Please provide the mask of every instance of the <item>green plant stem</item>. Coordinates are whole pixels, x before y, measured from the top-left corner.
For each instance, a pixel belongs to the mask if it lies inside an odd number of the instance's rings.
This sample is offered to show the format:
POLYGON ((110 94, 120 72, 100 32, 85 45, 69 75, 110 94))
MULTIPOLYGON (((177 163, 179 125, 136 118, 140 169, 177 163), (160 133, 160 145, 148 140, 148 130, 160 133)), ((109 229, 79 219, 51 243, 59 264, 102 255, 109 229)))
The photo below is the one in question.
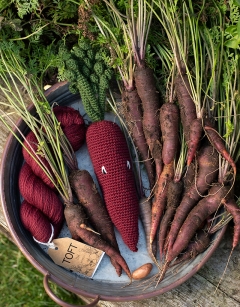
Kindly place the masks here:
MULTIPOLYGON (((27 39, 41 31, 42 29, 49 25, 49 23, 46 24, 37 29, 37 31, 33 32, 30 34, 24 37, 14 38, 9 38, 9 41, 14 41, 27 40, 27 39)), ((0 41, 2 41, 5 39, 1 39, 0 37, 0 41)))
MULTIPOLYGON (((108 1, 104 0, 111 23, 103 16, 98 12, 92 11, 92 15, 101 33, 106 40, 105 44, 107 45, 110 51, 111 57, 111 61, 113 68, 117 68, 126 89, 128 90, 132 90, 134 86, 133 83, 133 76, 134 68, 133 59, 133 55, 128 37, 128 30, 125 23, 123 15, 119 12, 112 1, 108 1), (121 36, 116 37, 116 33, 121 29, 121 36)), ((91 4, 86 0, 85 1, 88 6, 91 10, 91 4)))
POLYGON ((153 2, 146 4, 146 1, 142 0, 138 1, 137 9, 137 13, 135 11, 135 4, 133 0, 130 0, 130 9, 127 10, 127 16, 128 36, 130 37, 132 44, 132 48, 136 65, 140 67, 145 64, 146 49, 148 38, 150 28, 152 20, 152 4, 153 2), (135 16, 135 12, 137 15, 137 19, 135 16), (148 4, 150 7, 148 9, 148 4))
MULTIPOLYGON (((73 198, 65 166, 60 139, 60 134, 64 135, 58 122, 53 112, 40 88, 38 86, 37 81, 32 75, 30 79, 26 75, 26 68, 24 64, 18 61, 13 54, 0 50, 1 60, 1 68, 0 75, 3 81, 4 85, 0 85, 0 88, 5 95, 9 105, 24 121, 35 135, 38 141, 39 151, 39 155, 44 157, 48 162, 54 175, 54 179, 49 173, 44 164, 41 163, 40 160, 35 158, 35 161, 39 164, 46 174, 54 184, 65 202, 74 200, 73 198), (38 118, 31 114, 24 102, 19 88, 19 84, 25 89, 36 110, 38 118), (50 143, 51 149, 49 146, 50 143)), ((3 115, 0 118, 9 130, 16 136, 11 127, 7 125, 3 115)))

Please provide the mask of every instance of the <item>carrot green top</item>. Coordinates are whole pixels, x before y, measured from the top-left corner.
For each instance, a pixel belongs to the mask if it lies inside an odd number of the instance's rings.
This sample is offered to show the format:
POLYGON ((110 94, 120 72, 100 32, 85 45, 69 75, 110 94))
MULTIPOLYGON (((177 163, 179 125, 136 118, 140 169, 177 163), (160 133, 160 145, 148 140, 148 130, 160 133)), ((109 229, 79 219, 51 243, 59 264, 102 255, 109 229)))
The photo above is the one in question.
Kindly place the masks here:
POLYGON ((107 66, 105 61, 106 55, 105 51, 101 49, 97 51, 86 38, 79 41, 78 45, 74 46, 70 52, 64 45, 60 46, 58 55, 60 60, 59 71, 61 78, 69 81, 70 83, 69 89, 74 93, 80 93, 83 105, 86 112, 92 121, 98 121, 104 118, 105 109, 106 91, 109 86, 109 82, 112 76, 112 70, 107 66))

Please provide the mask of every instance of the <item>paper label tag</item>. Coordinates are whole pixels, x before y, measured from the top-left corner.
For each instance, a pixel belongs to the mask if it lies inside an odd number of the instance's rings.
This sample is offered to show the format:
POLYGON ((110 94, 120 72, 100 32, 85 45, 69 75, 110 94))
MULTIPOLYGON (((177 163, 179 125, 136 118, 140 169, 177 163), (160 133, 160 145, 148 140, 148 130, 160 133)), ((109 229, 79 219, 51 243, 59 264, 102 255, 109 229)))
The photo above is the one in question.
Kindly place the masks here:
POLYGON ((53 241, 55 248, 49 248, 48 253, 54 262, 58 265, 73 271, 78 272, 89 277, 93 277, 94 274, 104 254, 104 252, 100 250, 77 241, 67 237, 65 238, 54 239, 53 241))

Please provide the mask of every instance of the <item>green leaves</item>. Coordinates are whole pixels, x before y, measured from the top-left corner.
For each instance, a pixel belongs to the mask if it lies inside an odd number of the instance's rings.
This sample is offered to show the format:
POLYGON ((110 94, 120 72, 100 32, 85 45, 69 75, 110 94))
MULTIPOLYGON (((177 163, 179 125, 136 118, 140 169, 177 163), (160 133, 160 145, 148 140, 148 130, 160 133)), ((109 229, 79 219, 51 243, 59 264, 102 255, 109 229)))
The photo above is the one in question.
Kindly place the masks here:
POLYGON ((5 17, 1 16, 0 17, 0 30, 4 27, 9 27, 13 29, 15 31, 22 31, 21 20, 16 18, 14 19, 6 19, 5 17))
POLYGON ((233 1, 235 5, 240 6, 240 0, 235 0, 233 1))
POLYGON ((237 23, 238 24, 228 26, 225 32, 229 37, 229 35, 233 38, 228 39, 225 43, 225 46, 229 48, 236 49, 239 47, 240 41, 240 18, 237 23))
POLYGON ((229 40, 225 42, 225 46, 229 48, 236 49, 239 47, 240 42, 240 38, 237 34, 236 36, 229 40))
POLYGON ((226 135, 225 133, 224 138, 228 138, 232 133, 234 131, 234 127, 233 123, 229 120, 225 122, 226 126, 225 129, 226 127, 226 135))
POLYGON ((0 0, 0 45, 10 41, 17 47, 12 47, 13 53, 17 50, 21 57, 25 62, 30 64, 31 73, 37 76, 42 87, 56 79, 56 54, 59 42, 64 41, 68 35, 68 44, 72 45, 77 42, 79 37, 78 20, 78 4, 70 0, 10 0, 0 0))
POLYGON ((26 0, 16 0, 14 1, 18 11, 18 15, 21 19, 22 18, 26 15, 32 12, 37 10, 38 9, 40 5, 38 0, 30 0, 32 1, 26 0))

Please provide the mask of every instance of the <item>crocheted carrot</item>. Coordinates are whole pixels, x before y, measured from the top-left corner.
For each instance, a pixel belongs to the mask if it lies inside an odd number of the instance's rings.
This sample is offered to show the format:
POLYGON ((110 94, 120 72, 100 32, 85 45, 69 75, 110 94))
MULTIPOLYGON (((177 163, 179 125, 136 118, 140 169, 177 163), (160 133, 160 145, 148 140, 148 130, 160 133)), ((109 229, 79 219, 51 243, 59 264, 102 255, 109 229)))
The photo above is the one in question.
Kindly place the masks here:
POLYGON ((112 122, 103 120, 105 111, 106 89, 109 88, 109 81, 111 77, 111 73, 108 66, 104 63, 101 51, 96 51, 85 41, 81 41, 79 45, 74 47, 70 53, 67 53, 62 46, 59 52, 65 60, 65 70, 64 74, 70 82, 70 89, 80 92, 83 105, 87 114, 93 122, 87 130, 86 140, 90 156, 92 160, 95 172, 101 188, 108 213, 113 223, 120 233, 124 242, 133 251, 137 251, 138 233, 138 205, 139 201, 138 197, 127 144, 125 137, 118 125, 112 122))
POLYGON ((137 194, 128 147, 123 133, 118 125, 110 121, 102 120, 91 124, 87 131, 86 138, 87 145, 97 178, 103 193, 104 200, 110 217, 118 230, 125 244, 133 251, 137 251, 138 235, 138 228, 139 200, 137 194))

